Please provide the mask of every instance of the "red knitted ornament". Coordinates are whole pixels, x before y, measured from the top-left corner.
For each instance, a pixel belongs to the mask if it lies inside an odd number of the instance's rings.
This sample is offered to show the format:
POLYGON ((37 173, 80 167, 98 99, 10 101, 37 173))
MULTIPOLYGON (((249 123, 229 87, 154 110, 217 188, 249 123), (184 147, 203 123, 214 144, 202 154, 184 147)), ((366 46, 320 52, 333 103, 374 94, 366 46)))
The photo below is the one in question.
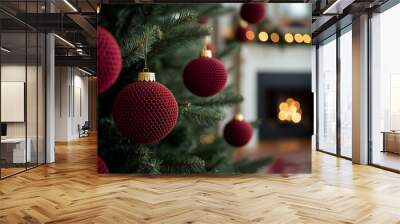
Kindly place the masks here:
POLYGON ((246 145, 250 140, 252 136, 253 130, 251 125, 245 121, 244 120, 235 118, 236 119, 234 119, 227 123, 224 129, 224 138, 226 142, 233 146, 238 147, 240 147, 246 145))
POLYGON ((112 35, 112 34, 100 26, 98 26, 97 29, 97 93, 103 93, 114 84, 117 80, 119 76, 122 66, 122 60, 119 46, 117 42, 112 35))
POLYGON ((203 25, 208 23, 208 19, 206 18, 202 18, 198 20, 199 25, 200 24, 204 24, 203 25))
POLYGON ((242 5, 240 12, 241 18, 251 24, 258 23, 264 19, 265 15, 265 4, 263 3, 246 3, 242 5))
POLYGON ((284 159, 283 158, 280 158, 276 159, 274 163, 266 169, 270 173, 284 173, 287 169, 287 165, 284 159))
POLYGON ((237 39, 240 42, 246 42, 250 41, 246 36, 246 32, 251 31, 249 27, 246 27, 238 26, 235 32, 236 41, 237 39))
POLYGON ((227 71, 223 63, 217 59, 210 57, 211 53, 208 49, 202 52, 203 56, 193 60, 185 67, 183 74, 183 80, 186 87, 194 94, 198 96, 206 97, 214 95, 220 92, 224 87, 227 81, 227 71))
POLYGON ((103 160, 99 157, 97 157, 97 172, 100 173, 109 173, 108 167, 107 166, 103 160))
POLYGON ((161 140, 169 134, 176 124, 178 116, 178 105, 172 92, 162 84, 154 81, 139 81, 130 84, 123 88, 118 94, 115 100, 112 113, 115 123, 122 134, 136 143, 145 144, 155 143, 161 140))

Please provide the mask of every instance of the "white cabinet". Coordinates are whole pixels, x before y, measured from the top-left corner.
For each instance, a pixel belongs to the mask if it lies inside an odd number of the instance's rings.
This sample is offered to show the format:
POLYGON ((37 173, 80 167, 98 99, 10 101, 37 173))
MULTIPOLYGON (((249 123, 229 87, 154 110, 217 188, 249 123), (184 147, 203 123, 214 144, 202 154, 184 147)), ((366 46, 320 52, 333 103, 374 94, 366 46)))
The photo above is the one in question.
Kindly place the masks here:
POLYGON ((12 163, 20 163, 31 162, 31 158, 32 156, 31 151, 32 143, 31 139, 28 138, 25 143, 25 138, 9 138, 5 139, 1 140, 2 147, 6 147, 11 150, 12 150, 12 163), (25 147, 25 146, 27 142, 27 147, 25 147))

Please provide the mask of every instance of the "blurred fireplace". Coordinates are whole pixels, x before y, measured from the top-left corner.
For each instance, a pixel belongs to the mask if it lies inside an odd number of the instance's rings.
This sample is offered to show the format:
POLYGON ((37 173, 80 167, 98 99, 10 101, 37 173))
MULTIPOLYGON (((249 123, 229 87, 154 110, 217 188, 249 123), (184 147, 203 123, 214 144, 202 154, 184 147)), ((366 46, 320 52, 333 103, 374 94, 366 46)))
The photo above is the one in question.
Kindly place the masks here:
POLYGON ((312 136, 313 128, 313 96, 311 90, 311 74, 284 74, 258 73, 258 118, 261 119, 261 124, 259 128, 259 140, 268 139, 301 138, 309 138, 312 136), (283 109, 282 115, 290 114, 288 116, 296 115, 294 118, 283 116, 279 120, 279 114, 282 110, 283 109), (296 108, 291 101, 297 102, 299 108, 296 108), (286 105, 279 107, 282 102, 291 108, 286 108, 286 105), (299 121, 299 113, 301 118, 299 121))

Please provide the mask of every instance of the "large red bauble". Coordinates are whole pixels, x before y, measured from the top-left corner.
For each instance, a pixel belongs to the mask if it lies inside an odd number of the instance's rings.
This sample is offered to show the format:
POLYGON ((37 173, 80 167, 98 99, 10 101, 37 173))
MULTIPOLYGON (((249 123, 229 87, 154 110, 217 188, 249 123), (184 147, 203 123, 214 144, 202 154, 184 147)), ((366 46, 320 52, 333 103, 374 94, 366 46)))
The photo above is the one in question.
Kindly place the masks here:
POLYGON ((155 143, 161 140, 168 135, 175 126, 177 121, 179 109, 175 98, 171 91, 163 85, 157 82, 138 81, 130 84, 122 89, 118 94, 115 100, 112 113, 115 123, 122 134, 136 143, 145 144, 155 143))
POLYGON ((245 122, 247 121, 234 119, 229 122, 226 125, 224 129, 224 139, 231 145, 236 147, 240 147, 246 145, 250 140, 252 136, 253 131, 252 127, 249 123, 245 122))
POLYGON ((217 59, 208 57, 200 57, 193 60, 185 67, 183 74, 183 80, 186 87, 195 95, 205 97, 212 96, 220 92, 224 88, 227 81, 228 75, 227 71, 223 63, 217 59))
POLYGON ((120 49, 118 44, 114 37, 106 30, 99 25, 97 28, 97 93, 103 93, 114 84, 117 80, 121 71, 122 65, 122 61, 120 49))
POLYGON ((235 36, 236 40, 238 40, 240 42, 247 42, 251 40, 246 37, 246 33, 251 30, 247 27, 238 26, 235 32, 235 36))
POLYGON ((97 157, 97 172, 100 173, 109 173, 108 167, 107 166, 103 160, 99 157, 97 157))
POLYGON ((251 24, 258 23, 264 19, 265 15, 265 4, 263 3, 246 3, 242 5, 240 12, 241 18, 251 24))

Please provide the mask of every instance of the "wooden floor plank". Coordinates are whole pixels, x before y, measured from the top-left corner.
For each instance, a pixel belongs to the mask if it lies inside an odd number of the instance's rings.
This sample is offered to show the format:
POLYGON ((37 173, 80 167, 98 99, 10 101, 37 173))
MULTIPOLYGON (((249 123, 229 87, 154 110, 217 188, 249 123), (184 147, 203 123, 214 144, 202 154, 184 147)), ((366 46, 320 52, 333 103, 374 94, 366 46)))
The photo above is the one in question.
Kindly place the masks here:
POLYGON ((251 176, 231 177, 167 177, 151 178, 122 175, 100 175, 96 173, 96 138, 93 136, 65 144, 57 144, 56 153, 56 163, 40 167, 0 181, 0 223, 153 223, 362 223, 400 223, 400 175, 368 166, 355 165, 348 161, 318 152, 313 152, 312 163, 313 173, 284 177, 277 175, 262 177, 251 176))

